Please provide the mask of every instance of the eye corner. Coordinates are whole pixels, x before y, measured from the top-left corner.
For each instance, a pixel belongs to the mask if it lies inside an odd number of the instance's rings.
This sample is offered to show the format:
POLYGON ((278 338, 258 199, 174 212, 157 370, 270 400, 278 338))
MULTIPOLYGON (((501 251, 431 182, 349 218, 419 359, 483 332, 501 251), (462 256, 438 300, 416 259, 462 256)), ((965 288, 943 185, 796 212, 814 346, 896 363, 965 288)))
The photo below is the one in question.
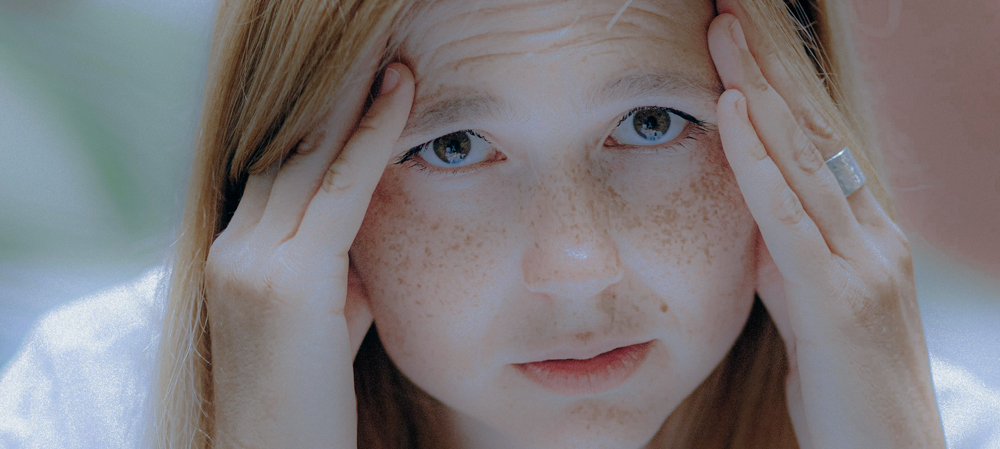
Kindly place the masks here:
POLYGON ((426 143, 424 143, 413 147, 406 151, 405 153, 398 157, 396 159, 393 163, 395 165, 399 165, 405 163, 422 150, 426 143))

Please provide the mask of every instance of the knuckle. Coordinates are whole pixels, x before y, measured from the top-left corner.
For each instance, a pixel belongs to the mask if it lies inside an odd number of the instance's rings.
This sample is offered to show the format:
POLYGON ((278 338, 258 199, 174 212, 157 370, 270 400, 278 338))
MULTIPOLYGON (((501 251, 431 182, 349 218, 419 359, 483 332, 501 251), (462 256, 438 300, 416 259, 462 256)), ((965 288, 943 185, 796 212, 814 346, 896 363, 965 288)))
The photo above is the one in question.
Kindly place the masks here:
POLYGON ((769 47, 764 54, 761 59, 763 63, 767 68, 770 74, 778 78, 787 79, 788 75, 783 64, 778 56, 777 52, 769 47))
MULTIPOLYGON (((327 126, 319 126, 304 137, 299 142, 295 147, 294 153, 300 155, 307 155, 312 153, 322 146, 322 144, 327 138, 327 126)), ((330 120, 327 118, 322 121, 330 120)))
POLYGON ((824 141, 834 143, 840 139, 835 130, 828 124, 814 107, 808 105, 798 121, 800 126, 814 138, 824 141))
POLYGON ((824 161, 821 154, 807 134, 803 131, 801 127, 796 126, 792 138, 792 147, 797 164, 806 172, 812 174, 820 170, 824 165, 824 161))
POLYGON ((265 293, 273 289, 274 273, 269 272, 259 255, 247 241, 242 241, 224 245, 212 244, 204 268, 206 289, 212 296, 220 294, 224 297, 240 297, 247 294, 265 293))
POLYGON ((758 142, 752 141, 748 144, 748 152, 755 161, 761 161, 769 157, 767 150, 763 145, 758 142))
POLYGON ((889 221, 889 225, 885 227, 888 238, 892 241, 907 254, 911 254, 911 246, 908 238, 905 233, 895 222, 889 221))
POLYGON ((747 77, 750 89, 758 92, 762 94, 768 94, 772 93, 777 94, 767 81, 763 74, 758 71, 755 71, 747 77))
POLYGON ((210 246, 206 259, 204 271, 207 278, 220 279, 228 276, 228 271, 233 267, 231 252, 232 245, 224 238, 225 232, 210 246))
POLYGON ((211 252, 204 267, 206 288, 212 290, 220 284, 228 277, 228 271, 225 267, 224 263, 220 262, 218 256, 213 256, 211 252))
MULTIPOLYGON (((751 88, 760 92, 777 94, 767 80, 757 61, 750 61, 750 64, 745 64, 744 67, 747 67, 748 74, 747 79, 751 88)), ((777 58, 776 54, 772 50, 768 50, 760 56, 760 60, 766 65, 777 58)), ((753 56, 746 57, 753 59, 753 56)))
POLYGON ((310 135, 303 139, 296 145, 295 150, 295 154, 300 155, 307 155, 315 151, 318 146, 317 141, 314 135, 310 135))
POLYGON ((909 241, 904 233, 898 228, 894 226, 889 237, 885 240, 888 242, 886 250, 882 251, 881 265, 887 278, 893 279, 912 280, 914 277, 914 268, 912 252, 909 241))
POLYGON ((357 182, 356 174, 349 170, 345 170, 345 165, 338 160, 327 170, 322 184, 322 188, 325 193, 336 195, 345 194, 352 189, 357 182))
POLYGON ((207 258, 204 270, 206 290, 211 294, 215 292, 229 290, 241 284, 241 277, 235 262, 236 258, 227 250, 218 248, 217 245, 213 245, 207 258))
POLYGON ((355 135, 374 135, 378 130, 382 128, 378 117, 369 114, 362 119, 359 123, 355 132, 355 135))
POLYGON ((788 225, 796 225, 803 221, 805 216, 805 212, 797 195, 788 186, 782 186, 778 195, 773 197, 777 199, 774 204, 774 216, 782 223, 788 225))

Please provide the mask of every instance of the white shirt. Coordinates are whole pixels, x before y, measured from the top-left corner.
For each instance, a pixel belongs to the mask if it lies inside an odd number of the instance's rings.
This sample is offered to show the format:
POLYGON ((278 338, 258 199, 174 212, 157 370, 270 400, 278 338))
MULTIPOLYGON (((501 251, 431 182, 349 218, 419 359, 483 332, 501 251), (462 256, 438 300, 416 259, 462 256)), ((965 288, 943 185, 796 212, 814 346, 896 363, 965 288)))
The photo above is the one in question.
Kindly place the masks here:
POLYGON ((155 363, 162 323, 164 294, 157 294, 157 284, 166 277, 162 267, 146 271, 139 279, 62 306, 49 313, 37 324, 0 378, 0 449, 34 448, 87 449, 108 448, 123 449, 142 448, 147 401, 151 394, 151 371, 155 363))
MULTIPOLYGON (((145 272, 139 279, 60 307, 42 318, 0 378, 0 448, 58 448, 62 449, 141 448, 143 441, 152 374, 162 324, 165 270, 159 267, 145 272)), ((918 292, 930 357, 933 383, 949 449, 1000 449, 1000 350, 1000 346, 966 345, 968 337, 980 342, 1000 341, 1000 290, 988 290, 994 285, 977 278, 976 282, 990 287, 970 290, 976 284, 950 271, 937 253, 918 243, 913 246, 918 292), (951 287, 938 281, 941 276, 961 281, 963 300, 993 294, 994 308, 967 310, 971 304, 948 296, 951 287)))

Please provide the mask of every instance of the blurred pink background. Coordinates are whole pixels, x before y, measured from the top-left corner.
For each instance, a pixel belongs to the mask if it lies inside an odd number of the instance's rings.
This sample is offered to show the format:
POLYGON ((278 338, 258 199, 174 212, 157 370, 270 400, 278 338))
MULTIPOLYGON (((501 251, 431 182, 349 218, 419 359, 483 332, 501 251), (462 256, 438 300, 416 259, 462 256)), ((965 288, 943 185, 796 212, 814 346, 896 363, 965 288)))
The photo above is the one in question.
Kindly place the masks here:
POLYGON ((1000 2, 989 0, 952 1, 854 0, 858 20, 857 35, 860 57, 865 65, 874 99, 885 159, 902 224, 919 233, 934 247, 982 270, 996 278, 1000 277, 1000 105, 1000 2))

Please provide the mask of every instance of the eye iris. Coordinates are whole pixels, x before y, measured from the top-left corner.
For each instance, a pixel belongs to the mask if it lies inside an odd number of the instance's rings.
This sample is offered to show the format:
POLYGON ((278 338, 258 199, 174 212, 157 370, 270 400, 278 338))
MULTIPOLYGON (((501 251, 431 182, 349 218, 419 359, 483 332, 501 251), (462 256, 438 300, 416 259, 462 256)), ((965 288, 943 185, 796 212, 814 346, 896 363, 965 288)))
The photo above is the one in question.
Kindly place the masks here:
POLYGON ((633 118, 633 122, 635 131, 648 140, 655 140, 662 136, 669 130, 671 122, 670 116, 667 111, 657 108, 650 108, 637 111, 633 118))
POLYGON ((467 157, 471 149, 471 142, 468 136, 465 132, 457 132, 439 138, 434 141, 433 146, 434 152, 438 158, 444 162, 451 163, 462 161, 467 157))

